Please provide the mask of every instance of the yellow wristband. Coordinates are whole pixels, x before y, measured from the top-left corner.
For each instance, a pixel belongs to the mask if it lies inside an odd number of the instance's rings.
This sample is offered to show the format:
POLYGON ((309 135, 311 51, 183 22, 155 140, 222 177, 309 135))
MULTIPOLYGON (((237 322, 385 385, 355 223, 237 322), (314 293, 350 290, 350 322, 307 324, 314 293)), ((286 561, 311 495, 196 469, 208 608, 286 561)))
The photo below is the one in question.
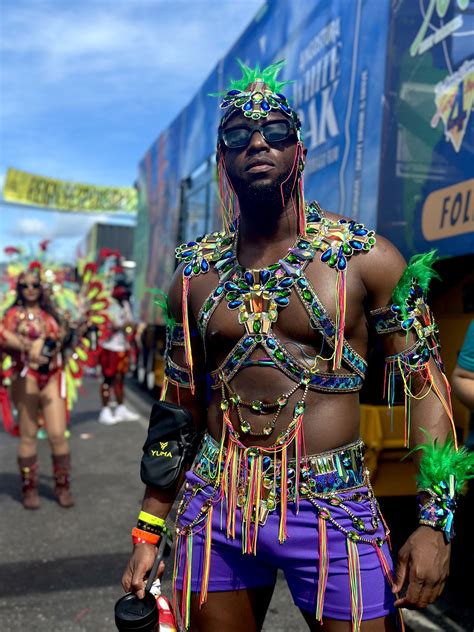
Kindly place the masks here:
POLYGON ((144 511, 141 511, 137 519, 154 526, 163 527, 165 524, 165 520, 163 519, 148 513, 144 511))

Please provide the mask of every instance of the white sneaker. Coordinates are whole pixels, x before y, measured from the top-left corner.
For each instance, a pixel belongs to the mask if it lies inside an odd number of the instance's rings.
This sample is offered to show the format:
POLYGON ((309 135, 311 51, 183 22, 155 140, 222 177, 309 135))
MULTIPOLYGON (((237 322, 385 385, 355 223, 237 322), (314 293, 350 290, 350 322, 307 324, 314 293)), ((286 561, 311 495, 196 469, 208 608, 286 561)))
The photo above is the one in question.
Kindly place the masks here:
POLYGON ((123 404, 116 406, 115 413, 115 417, 117 421, 137 421, 140 416, 136 413, 130 410, 123 404))
POLYGON ((100 413, 98 421, 102 424, 107 425, 113 425, 117 423, 119 421, 115 417, 114 413, 110 407, 106 406, 104 407, 103 407, 100 413))

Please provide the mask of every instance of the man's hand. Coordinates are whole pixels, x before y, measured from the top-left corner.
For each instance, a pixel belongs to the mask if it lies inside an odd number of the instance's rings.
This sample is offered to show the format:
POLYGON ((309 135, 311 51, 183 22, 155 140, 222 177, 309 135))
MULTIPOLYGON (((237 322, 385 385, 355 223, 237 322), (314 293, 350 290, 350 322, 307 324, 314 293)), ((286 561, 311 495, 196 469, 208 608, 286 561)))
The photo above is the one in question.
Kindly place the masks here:
POLYGON ((445 543, 443 533, 426 526, 420 526, 408 539, 399 552, 395 583, 391 589, 394 594, 399 593, 407 580, 408 584, 405 596, 397 599, 395 603, 395 607, 418 608, 423 608, 435 601, 442 592, 449 573, 450 552, 451 546, 445 543))
MULTIPOLYGON (((143 599, 145 594, 145 588, 147 576, 153 565, 157 554, 157 550, 156 546, 142 543, 135 545, 132 555, 122 578, 122 586, 126 592, 134 592, 139 599, 143 599)), ((164 563, 161 561, 158 571, 158 578, 164 573, 164 563)))

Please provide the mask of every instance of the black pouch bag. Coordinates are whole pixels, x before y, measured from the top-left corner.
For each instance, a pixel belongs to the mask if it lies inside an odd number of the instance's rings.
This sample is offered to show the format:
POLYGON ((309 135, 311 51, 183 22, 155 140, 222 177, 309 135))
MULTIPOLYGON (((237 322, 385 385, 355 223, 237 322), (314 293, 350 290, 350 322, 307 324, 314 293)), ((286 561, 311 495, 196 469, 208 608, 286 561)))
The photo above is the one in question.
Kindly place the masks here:
POLYGON ((190 412, 185 408, 168 402, 162 401, 154 404, 151 412, 147 438, 143 447, 143 454, 140 473, 142 482, 153 487, 164 490, 171 488, 177 483, 181 470, 193 459, 197 437, 197 432, 190 412))

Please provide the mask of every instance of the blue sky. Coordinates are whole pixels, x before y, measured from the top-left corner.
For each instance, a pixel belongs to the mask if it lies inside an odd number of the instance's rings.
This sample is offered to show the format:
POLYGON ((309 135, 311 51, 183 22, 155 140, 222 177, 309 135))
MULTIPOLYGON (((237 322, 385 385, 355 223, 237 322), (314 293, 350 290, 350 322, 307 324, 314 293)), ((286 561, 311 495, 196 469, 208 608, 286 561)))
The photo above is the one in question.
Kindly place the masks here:
MULTIPOLYGON (((0 111, 0 185, 8 166, 51 177, 101 185, 130 186, 136 177, 138 162, 157 136, 187 103, 218 61, 235 41, 262 5, 265 0, 80 0, 2 0, 0 11, 1 96, 0 111)), ((0 208, 0 258, 5 245, 34 245, 44 237, 53 238, 56 255, 70 260, 79 242, 96 219, 90 216, 34 211, 2 204, 0 208)))

